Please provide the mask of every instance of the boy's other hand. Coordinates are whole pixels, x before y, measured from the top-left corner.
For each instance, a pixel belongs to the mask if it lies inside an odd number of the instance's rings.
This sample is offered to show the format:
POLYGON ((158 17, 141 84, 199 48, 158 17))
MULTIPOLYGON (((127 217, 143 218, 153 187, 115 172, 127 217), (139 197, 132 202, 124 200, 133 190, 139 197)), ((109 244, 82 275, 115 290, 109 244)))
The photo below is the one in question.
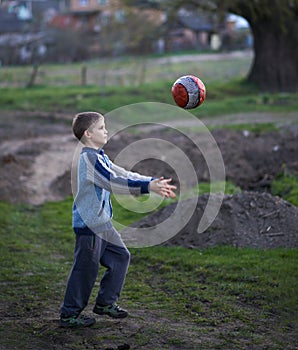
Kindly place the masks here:
POLYGON ((174 191, 177 187, 169 184, 172 180, 171 178, 167 179, 164 179, 164 177, 162 177, 151 181, 150 184, 150 191, 152 191, 164 197, 175 198, 176 196, 176 194, 174 192, 174 191))

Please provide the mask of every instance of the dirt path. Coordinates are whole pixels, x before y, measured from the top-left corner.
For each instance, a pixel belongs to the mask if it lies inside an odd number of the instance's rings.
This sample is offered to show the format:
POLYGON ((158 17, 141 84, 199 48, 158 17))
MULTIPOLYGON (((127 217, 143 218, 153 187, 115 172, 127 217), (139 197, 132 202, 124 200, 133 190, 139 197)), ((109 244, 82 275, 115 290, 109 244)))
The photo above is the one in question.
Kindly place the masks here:
POLYGON ((153 63, 154 64, 167 64, 172 63, 189 62, 212 61, 218 61, 227 59, 240 58, 252 58, 253 56, 253 52, 249 50, 246 51, 243 50, 239 51, 235 51, 222 53, 202 54, 175 55, 166 57, 158 58, 154 58, 153 63))
POLYGON ((254 124, 263 123, 274 123, 278 127, 296 124, 298 124, 298 112, 275 113, 271 112, 251 112, 247 113, 240 113, 221 116, 220 117, 204 118, 201 120, 208 126, 216 126, 234 124, 243 124, 256 123, 254 124))

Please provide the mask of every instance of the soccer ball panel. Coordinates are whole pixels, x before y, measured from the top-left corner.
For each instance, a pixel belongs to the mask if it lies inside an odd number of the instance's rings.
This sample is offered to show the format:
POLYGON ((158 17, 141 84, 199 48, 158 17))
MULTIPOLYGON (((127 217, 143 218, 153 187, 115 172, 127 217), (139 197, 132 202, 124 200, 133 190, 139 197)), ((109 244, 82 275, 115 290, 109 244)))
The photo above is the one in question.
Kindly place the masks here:
POLYGON ((204 102, 206 95, 206 89, 202 81, 198 77, 190 75, 180 77, 176 80, 172 87, 172 95, 176 104, 180 107, 188 109, 196 108, 204 102))
POLYGON ((173 85, 172 90, 172 95, 175 96, 175 101, 178 106, 183 108, 187 105, 189 100, 188 93, 188 92, 185 86, 178 81, 173 85))

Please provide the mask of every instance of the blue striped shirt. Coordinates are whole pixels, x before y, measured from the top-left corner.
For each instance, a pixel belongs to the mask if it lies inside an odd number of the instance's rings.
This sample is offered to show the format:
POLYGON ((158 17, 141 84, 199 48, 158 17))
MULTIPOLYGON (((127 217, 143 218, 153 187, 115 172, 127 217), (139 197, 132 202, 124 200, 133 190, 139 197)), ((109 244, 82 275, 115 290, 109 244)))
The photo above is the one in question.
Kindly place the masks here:
MULTIPOLYGON (((149 187, 150 181, 154 178, 141 175, 135 172, 128 171, 123 168, 118 166, 111 161, 102 149, 97 150, 89 147, 84 147, 81 152, 78 165, 77 183, 77 192, 74 199, 73 210, 73 225, 74 229, 81 229, 88 228, 95 233, 99 233, 111 226, 112 208, 110 198, 110 193, 125 194, 133 194, 137 195, 147 193, 149 193, 149 187)), ((81 230, 75 230, 76 232, 81 230)))

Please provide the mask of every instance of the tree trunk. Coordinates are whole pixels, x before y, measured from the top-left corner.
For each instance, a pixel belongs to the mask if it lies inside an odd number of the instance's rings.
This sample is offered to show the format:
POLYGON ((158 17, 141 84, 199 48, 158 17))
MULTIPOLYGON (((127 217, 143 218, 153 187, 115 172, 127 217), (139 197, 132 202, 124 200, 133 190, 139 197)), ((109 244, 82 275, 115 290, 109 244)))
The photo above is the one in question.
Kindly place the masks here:
POLYGON ((30 88, 34 86, 36 79, 38 74, 39 64, 37 64, 35 63, 33 67, 33 68, 29 81, 26 86, 28 88, 30 88))
MULTIPOLYGON (((249 22, 254 38, 254 59, 251 70, 248 76, 247 80, 257 84, 262 90, 272 92, 298 92, 298 0, 260 0, 256 1, 242 0, 232 0, 228 2, 228 10, 243 17, 249 22)), ((220 5, 222 0, 218 0, 220 5)))
POLYGON ((254 45, 255 57, 249 74, 247 80, 257 84, 263 90, 273 92, 298 92, 298 54, 297 31, 297 25, 294 21, 290 21, 286 24, 286 28, 278 27, 274 17, 266 21, 260 19, 251 23, 251 28, 254 38, 254 45))

